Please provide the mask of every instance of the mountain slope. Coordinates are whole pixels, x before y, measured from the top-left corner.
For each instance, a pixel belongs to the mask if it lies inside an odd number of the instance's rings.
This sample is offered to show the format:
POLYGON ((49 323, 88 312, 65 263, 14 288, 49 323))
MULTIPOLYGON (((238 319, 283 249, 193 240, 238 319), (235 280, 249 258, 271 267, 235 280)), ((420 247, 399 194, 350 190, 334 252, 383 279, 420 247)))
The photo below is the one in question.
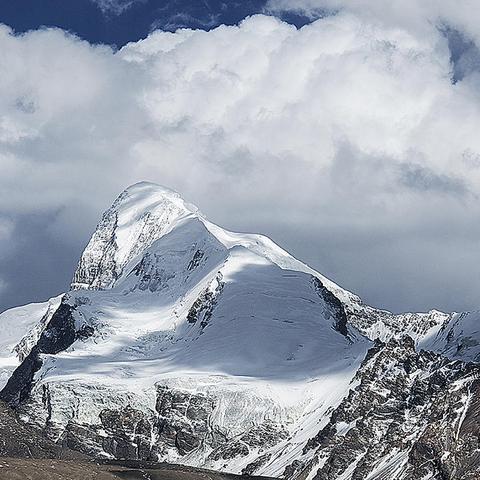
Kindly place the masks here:
MULTIPOLYGON (((264 236, 229 232, 209 222, 195 207, 185 202, 176 192, 144 181, 126 189, 106 212, 83 253, 69 291, 38 320, 36 313, 14 336, 23 345, 20 365, 12 374, 0 395, 24 420, 42 429, 57 444, 101 457, 168 461, 230 472, 304 478, 352 479, 395 478, 437 478, 445 470, 448 477, 461 470, 475 476, 477 467, 466 465, 465 454, 473 455, 476 448, 461 435, 464 417, 473 417, 477 402, 476 366, 466 362, 479 360, 478 314, 413 313, 397 315, 371 307, 292 256, 264 236), (450 383, 460 386, 439 394, 437 389, 450 383), (422 449, 427 437, 434 450, 422 449), (446 449, 457 454, 443 460, 446 449), (424 460, 433 468, 420 468, 424 460)), ((3 316, 14 320, 19 311, 10 311, 3 316)))

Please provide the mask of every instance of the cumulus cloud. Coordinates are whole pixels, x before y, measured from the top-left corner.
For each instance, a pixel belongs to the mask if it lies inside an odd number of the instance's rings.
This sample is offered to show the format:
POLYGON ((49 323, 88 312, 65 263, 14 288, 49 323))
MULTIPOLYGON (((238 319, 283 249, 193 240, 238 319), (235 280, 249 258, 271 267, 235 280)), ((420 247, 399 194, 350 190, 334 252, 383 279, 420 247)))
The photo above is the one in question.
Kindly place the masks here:
POLYGON ((392 0, 388 2, 379 2, 375 0, 267 0, 265 9, 272 12, 279 11, 297 11, 314 17, 319 15, 334 14, 340 11, 353 13, 358 17, 367 21, 398 29, 408 30, 417 34, 428 32, 440 25, 450 25, 475 37, 479 34, 477 26, 480 15, 480 7, 477 2, 470 0, 392 0))
MULTIPOLYGON (((476 68, 465 68, 453 83, 450 39, 422 13, 416 24, 399 11, 376 12, 375 2, 352 2, 353 9, 333 1, 301 4, 334 12, 299 30, 270 16, 259 15, 247 19, 238 26, 222 26, 208 32, 182 29, 174 33, 155 31, 148 38, 115 51, 105 46, 92 46, 59 30, 44 30, 15 37, 7 27, 0 29, 1 66, 0 93, 0 213, 14 220, 13 243, 23 237, 23 255, 36 265, 34 280, 49 278, 48 288, 54 293, 67 282, 81 249, 101 211, 124 186, 145 179, 168 185, 199 206, 213 221, 234 229, 266 232, 301 258, 372 303, 395 310, 437 308, 460 309, 477 307, 478 283, 476 269, 480 254, 473 246, 479 234, 477 197, 480 186, 479 87, 476 68), (38 242, 52 246, 51 265, 31 260, 38 242), (63 269, 52 268, 57 254, 63 269)), ((441 13, 455 30, 476 43, 471 20, 446 7, 441 13)), ((0 265, 0 276, 9 279, 9 292, 16 293, 14 261, 0 265)), ((28 291, 14 297, 26 300, 28 291)))

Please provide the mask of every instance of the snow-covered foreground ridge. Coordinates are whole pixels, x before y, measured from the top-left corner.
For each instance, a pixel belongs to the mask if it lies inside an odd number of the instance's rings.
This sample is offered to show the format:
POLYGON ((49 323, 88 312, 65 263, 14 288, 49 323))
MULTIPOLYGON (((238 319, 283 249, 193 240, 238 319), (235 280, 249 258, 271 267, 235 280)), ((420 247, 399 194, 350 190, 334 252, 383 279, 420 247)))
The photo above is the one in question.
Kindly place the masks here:
MULTIPOLYGON (((106 212, 83 253, 68 293, 43 305, 28 306, 2 313, 0 323, 8 333, 0 342, 4 383, 1 397, 15 407, 25 421, 36 424, 60 444, 98 456, 171 461, 228 471, 301 478, 357 479, 370 478, 421 478, 413 475, 434 475, 438 464, 423 462, 419 472, 414 454, 433 420, 423 415, 450 401, 452 413, 448 425, 456 425, 454 442, 463 442, 462 427, 475 400, 476 365, 464 363, 480 358, 477 314, 445 314, 438 312, 396 315, 366 306, 358 298, 299 261, 264 236, 229 232, 209 222, 199 211, 170 189, 143 182, 126 189, 106 212), (444 389, 442 399, 434 395, 441 380, 458 386, 444 389), (374 406, 394 412, 377 422, 374 406), (402 397, 412 398, 426 392, 413 406, 402 397), (340 454, 342 444, 348 445, 349 455, 340 454), (393 424, 401 431, 388 435, 393 424), (374 449, 376 440, 384 447, 374 449), (414 341, 402 339, 407 333, 414 341), (437 352, 424 354, 421 349, 437 352)), ((439 451, 439 462, 449 466, 452 460, 439 451)))

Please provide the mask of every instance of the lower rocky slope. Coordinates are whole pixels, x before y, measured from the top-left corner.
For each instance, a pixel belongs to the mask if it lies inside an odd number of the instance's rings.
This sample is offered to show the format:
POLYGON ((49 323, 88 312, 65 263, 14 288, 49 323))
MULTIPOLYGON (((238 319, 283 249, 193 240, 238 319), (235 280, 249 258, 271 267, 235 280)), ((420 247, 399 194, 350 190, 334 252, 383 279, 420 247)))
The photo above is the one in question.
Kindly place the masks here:
MULTIPOLYGON (((42 431, 32 427, 24 422, 20 421, 16 414, 9 406, 0 401, 0 457, 37 458, 35 459, 48 458, 78 460, 85 459, 84 455, 64 448, 60 445, 56 444, 47 438, 42 431)), ((0 479, 2 477, 0 472, 0 479)))
POLYGON ((48 439, 43 432, 19 420, 15 412, 6 404, 0 401, 0 479, 5 480, 113 480, 117 479, 132 480, 236 480, 237 476, 217 472, 144 461, 105 461, 95 460, 85 455, 65 447, 48 439))
MULTIPOLYGON (((82 461, 47 459, 15 458, 5 457, 0 459, 0 479, 5 480, 120 480, 235 480, 242 478, 236 475, 172 465, 160 464, 142 464, 126 462, 110 463, 102 463, 90 461, 82 461)), ((268 477, 251 477, 257 479, 268 480, 268 477)))

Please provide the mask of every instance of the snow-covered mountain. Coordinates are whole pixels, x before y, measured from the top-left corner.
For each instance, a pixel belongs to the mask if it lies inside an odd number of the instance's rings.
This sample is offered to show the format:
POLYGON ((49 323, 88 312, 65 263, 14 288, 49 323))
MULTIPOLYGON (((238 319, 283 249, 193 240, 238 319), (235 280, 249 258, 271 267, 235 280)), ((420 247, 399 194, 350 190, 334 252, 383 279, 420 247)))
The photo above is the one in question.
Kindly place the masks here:
POLYGON ((297 260, 264 236, 229 232, 213 224, 175 192, 151 183, 139 183, 125 190, 103 216, 81 258, 69 292, 45 304, 10 310, 0 317, 10 335, 0 343, 4 376, 11 375, 0 395, 29 423, 37 425, 59 444, 98 456, 175 462, 238 473, 305 478, 351 479, 396 478, 435 478, 440 469, 475 471, 459 453, 453 461, 446 452, 460 451, 458 445, 439 446, 425 466, 416 468, 423 455, 420 444, 430 426, 442 421, 431 413, 445 402, 450 406, 449 432, 443 434, 446 442, 463 442, 462 427, 476 398, 476 365, 465 362, 480 359, 480 336, 477 331, 478 314, 446 314, 439 312, 396 315, 364 305, 360 299, 297 260))

